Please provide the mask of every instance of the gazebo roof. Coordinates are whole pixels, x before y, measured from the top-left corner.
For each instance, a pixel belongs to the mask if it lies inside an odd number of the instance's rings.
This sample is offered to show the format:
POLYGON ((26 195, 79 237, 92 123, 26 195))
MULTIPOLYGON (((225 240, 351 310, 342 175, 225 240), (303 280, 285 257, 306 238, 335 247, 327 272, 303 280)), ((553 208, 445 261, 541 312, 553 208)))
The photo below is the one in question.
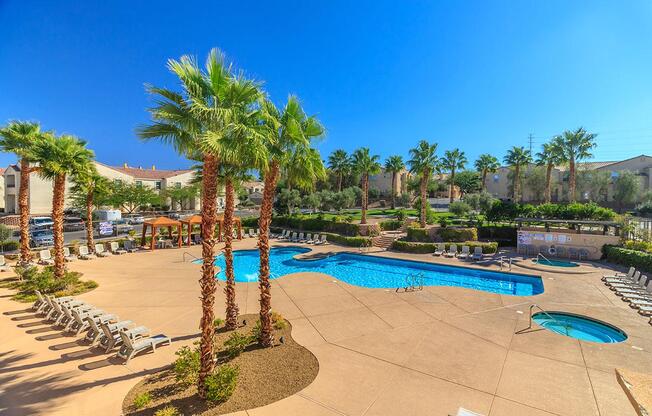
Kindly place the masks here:
POLYGON ((202 222, 202 216, 200 215, 192 215, 181 220, 182 223, 189 224, 201 224, 202 222))
POLYGON ((157 226, 176 226, 180 225, 180 221, 175 220, 167 217, 157 217, 157 218, 144 221, 144 225, 157 226))

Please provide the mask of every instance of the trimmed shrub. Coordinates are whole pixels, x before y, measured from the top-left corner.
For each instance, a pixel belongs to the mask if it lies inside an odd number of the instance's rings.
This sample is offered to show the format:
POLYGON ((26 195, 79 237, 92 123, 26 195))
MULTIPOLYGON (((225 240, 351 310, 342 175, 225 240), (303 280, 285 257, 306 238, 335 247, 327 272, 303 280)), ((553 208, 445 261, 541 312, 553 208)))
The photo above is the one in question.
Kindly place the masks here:
POLYGON ((174 362, 173 368, 176 381, 185 386, 189 386, 197 382, 200 365, 200 352, 198 346, 193 349, 187 346, 182 347, 174 353, 178 357, 174 362))
POLYGON ((613 220, 616 216, 616 212, 608 208, 602 207, 594 203, 579 203, 561 204, 547 203, 536 206, 529 204, 520 204, 511 202, 495 201, 486 214, 487 220, 492 222, 503 221, 513 221, 516 217, 551 219, 584 220, 597 220, 604 221, 613 220))
POLYGON ((134 398, 133 404, 135 408, 139 410, 147 406, 152 400, 151 394, 149 392, 145 392, 138 395, 134 398))
POLYGON ((429 234, 429 230, 425 228, 412 227, 408 227, 407 232, 407 241, 423 242, 427 242, 432 241, 429 234))
POLYGON ((328 233, 322 233, 326 235, 329 242, 352 247, 370 247, 372 244, 372 239, 369 237, 358 236, 356 237, 343 236, 338 234, 328 233))
POLYGON ((250 217, 241 218, 241 223, 243 227, 254 228, 258 227, 258 223, 259 219, 258 217, 252 217, 254 216, 250 217))
POLYGON ((395 230, 400 229, 402 225, 402 221, 398 220, 387 220, 379 223, 381 230, 386 231, 391 231, 395 230))
POLYGON ((443 241, 457 242, 472 241, 477 241, 478 237, 478 233, 476 228, 459 228, 447 227, 445 228, 441 228, 437 230, 437 234, 439 238, 443 241))
POLYGON ((608 261, 614 263, 630 267, 635 267, 638 269, 648 272, 652 272, 652 254, 640 251, 628 249, 621 247, 609 245, 605 245, 602 249, 604 255, 608 261))
POLYGON ((471 206, 465 202, 461 201, 456 201, 449 204, 449 212, 459 217, 465 216, 467 214, 471 211, 471 206))
POLYGON ((2 251, 13 251, 17 250, 19 246, 19 242, 15 240, 7 240, 2 243, 2 251))
POLYGON ((224 343, 225 350, 228 356, 232 359, 240 355, 245 349, 252 341, 252 337, 244 335, 238 332, 233 332, 229 337, 224 343))
POLYGON ((347 219, 345 217, 337 218, 331 221, 318 216, 309 217, 295 216, 275 216, 272 220, 272 225, 276 227, 286 227, 303 231, 331 232, 348 236, 355 236, 359 235, 359 225, 348 222, 343 222, 347 219))
POLYGON ((180 415, 179 410, 172 406, 167 406, 158 410, 154 413, 154 416, 178 416, 180 415))
MULTIPOLYGON (((400 252, 417 253, 431 253, 435 251, 439 243, 427 242, 413 242, 402 240, 395 240, 392 245, 392 249, 400 252)), ((461 243, 454 243, 458 245, 458 250, 461 250, 461 245, 466 245, 470 247, 470 251, 473 252, 476 247, 481 247, 484 254, 492 254, 497 252, 498 247, 498 243, 494 242, 465 241, 461 243)), ((447 250, 452 242, 443 243, 447 250)))
POLYGON ((206 379, 206 385, 207 391, 206 396, 207 400, 217 403, 223 402, 229 399, 233 393, 235 389, 239 372, 237 367, 225 364, 218 368, 216 372, 210 375, 206 379))
POLYGON ((647 242, 643 241, 635 241, 629 240, 624 243, 624 248, 631 250, 635 250, 645 252, 652 253, 652 243, 647 242))

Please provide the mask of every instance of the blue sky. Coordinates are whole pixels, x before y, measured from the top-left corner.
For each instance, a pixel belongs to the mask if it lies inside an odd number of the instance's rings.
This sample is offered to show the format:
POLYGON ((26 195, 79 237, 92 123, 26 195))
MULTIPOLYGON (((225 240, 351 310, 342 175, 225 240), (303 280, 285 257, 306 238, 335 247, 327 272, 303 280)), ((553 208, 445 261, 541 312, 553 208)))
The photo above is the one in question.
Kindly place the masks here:
MULTIPOLYGON (((535 150, 552 135, 581 125, 599 134, 595 160, 614 160, 652 152, 652 3, 648 1, 401 1, 172 2, 104 1, 65 2, 0 0, 0 124, 12 119, 40 120, 44 128, 75 134, 87 140, 101 162, 170 168, 187 167, 188 163, 162 144, 138 142, 133 131, 137 125, 147 122, 149 99, 144 92, 143 83, 176 88, 175 78, 166 71, 165 60, 192 53, 203 60, 211 47, 219 47, 251 76, 263 81, 273 100, 282 105, 288 93, 298 94, 308 112, 317 114, 329 132, 319 145, 324 159, 333 149, 368 146, 383 158, 391 154, 405 155, 420 138, 439 143, 440 152, 456 147, 465 151, 469 160, 486 151, 501 158, 511 145, 528 145, 528 135, 533 133, 535 150)), ((14 156, 0 153, 0 164, 12 163, 14 156)))

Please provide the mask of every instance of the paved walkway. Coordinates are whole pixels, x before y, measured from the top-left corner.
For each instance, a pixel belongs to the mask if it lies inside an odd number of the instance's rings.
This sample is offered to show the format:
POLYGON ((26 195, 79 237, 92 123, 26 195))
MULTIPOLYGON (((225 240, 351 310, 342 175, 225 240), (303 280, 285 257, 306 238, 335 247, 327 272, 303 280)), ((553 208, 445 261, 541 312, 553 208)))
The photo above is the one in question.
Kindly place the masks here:
MULTIPOLYGON (((614 368, 621 367, 652 374, 652 327, 604 286, 599 278, 604 271, 589 264, 581 268, 589 274, 566 275, 537 272, 515 267, 515 271, 539 274, 544 278, 545 293, 532 297, 516 297, 450 287, 426 287, 422 292, 396 293, 392 290, 357 288, 320 273, 301 273, 273 280, 273 307, 292 322, 294 338, 312 351, 320 362, 320 371, 315 381, 298 394, 262 408, 239 412, 238 416, 281 415, 453 415, 460 406, 491 416, 595 415, 612 416, 635 414, 615 378, 614 368), (564 337, 541 329, 516 335, 516 331, 527 328, 528 306, 535 302, 546 309, 578 312, 614 323, 628 333, 629 339, 621 344, 597 344, 564 337)), ((71 264, 71 268, 100 283, 99 289, 79 297, 101 308, 173 337, 173 345, 134 359, 127 367, 114 358, 91 352, 75 337, 63 336, 26 310, 26 306, 9 300, 7 291, 0 292, 0 415, 47 415, 119 415, 124 394, 145 375, 172 362, 176 348, 197 338, 200 311, 198 279, 200 267, 182 260, 184 250, 198 256, 199 247, 132 254, 71 264)), ((257 284, 251 283, 236 286, 241 313, 258 313, 257 284)), ((387 252, 381 255, 458 264, 459 261, 387 252)), ((236 248, 253 248, 253 239, 237 242, 236 248)), ((314 248, 321 252, 345 250, 335 245, 314 248)), ((219 293, 216 312, 223 316, 223 295, 219 293)))

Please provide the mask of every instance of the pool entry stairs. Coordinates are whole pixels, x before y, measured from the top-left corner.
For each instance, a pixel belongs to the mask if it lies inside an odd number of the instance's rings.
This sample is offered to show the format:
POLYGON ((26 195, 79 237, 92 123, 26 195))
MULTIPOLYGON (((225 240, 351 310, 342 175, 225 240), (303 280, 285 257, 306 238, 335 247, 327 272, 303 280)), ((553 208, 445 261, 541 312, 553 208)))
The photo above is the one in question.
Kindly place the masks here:
POLYGON ((380 235, 372 238, 372 244, 374 247, 378 247, 383 249, 387 249, 390 248, 394 240, 395 240, 399 237, 395 235, 382 234, 380 235))

